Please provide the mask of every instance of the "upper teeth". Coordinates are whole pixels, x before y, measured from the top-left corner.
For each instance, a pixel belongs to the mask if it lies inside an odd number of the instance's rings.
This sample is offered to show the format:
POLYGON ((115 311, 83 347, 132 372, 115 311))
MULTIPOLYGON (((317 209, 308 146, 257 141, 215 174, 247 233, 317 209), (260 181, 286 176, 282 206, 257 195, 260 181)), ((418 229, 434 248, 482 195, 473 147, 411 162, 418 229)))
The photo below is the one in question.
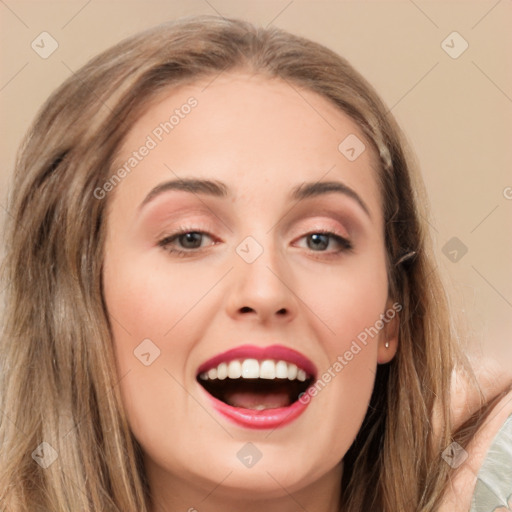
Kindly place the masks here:
POLYGON ((214 379, 223 380, 227 378, 234 379, 242 378, 249 379, 261 378, 262 379, 282 379, 297 380, 304 382, 308 377, 305 371, 299 368, 295 364, 280 360, 267 360, 259 361, 255 359, 246 359, 242 360, 233 360, 228 363, 224 362, 219 364, 218 366, 200 374, 199 378, 203 380, 214 379))

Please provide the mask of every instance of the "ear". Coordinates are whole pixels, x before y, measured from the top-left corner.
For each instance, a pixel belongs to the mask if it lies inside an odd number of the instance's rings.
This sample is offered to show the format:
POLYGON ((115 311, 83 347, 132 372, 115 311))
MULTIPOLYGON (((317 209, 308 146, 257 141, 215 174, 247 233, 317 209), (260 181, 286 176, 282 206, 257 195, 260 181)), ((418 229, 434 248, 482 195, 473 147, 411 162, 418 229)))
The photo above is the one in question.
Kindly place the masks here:
POLYGON ((396 354, 398 345, 400 318, 399 312, 402 310, 402 306, 397 302, 394 303, 388 302, 388 306, 383 317, 384 326, 379 337, 378 348, 378 356, 377 360, 378 364, 384 364, 390 362, 396 354))

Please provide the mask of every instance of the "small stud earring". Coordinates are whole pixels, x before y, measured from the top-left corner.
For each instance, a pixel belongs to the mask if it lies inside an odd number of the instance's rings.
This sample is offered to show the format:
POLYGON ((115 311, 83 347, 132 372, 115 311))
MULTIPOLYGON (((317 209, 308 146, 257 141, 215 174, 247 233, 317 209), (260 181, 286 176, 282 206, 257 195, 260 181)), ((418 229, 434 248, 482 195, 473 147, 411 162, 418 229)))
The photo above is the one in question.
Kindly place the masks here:
POLYGON ((386 341, 385 344, 385 348, 388 349, 390 345, 389 341, 386 341))

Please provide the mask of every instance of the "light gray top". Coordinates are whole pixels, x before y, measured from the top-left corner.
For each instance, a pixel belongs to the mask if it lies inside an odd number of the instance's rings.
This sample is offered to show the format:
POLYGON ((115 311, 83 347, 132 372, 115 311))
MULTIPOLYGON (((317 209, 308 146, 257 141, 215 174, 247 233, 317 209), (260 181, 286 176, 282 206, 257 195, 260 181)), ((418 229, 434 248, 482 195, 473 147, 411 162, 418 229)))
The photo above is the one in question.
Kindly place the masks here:
POLYGON ((512 512, 512 414, 507 419, 502 427, 495 437, 487 453, 484 461, 478 473, 476 486, 473 494, 470 512, 512 512))

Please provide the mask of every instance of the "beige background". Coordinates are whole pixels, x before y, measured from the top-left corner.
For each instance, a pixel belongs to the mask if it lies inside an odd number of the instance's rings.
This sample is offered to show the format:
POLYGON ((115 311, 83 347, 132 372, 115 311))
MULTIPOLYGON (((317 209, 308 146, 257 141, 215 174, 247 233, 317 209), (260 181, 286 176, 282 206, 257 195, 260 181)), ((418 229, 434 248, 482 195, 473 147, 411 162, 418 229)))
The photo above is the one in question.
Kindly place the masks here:
MULTIPOLYGON (((323 43, 344 56, 375 86, 404 129, 420 162, 431 200, 433 218, 432 225, 440 266, 446 278, 456 317, 460 320, 473 353, 494 358, 504 365, 512 365, 512 34, 512 4, 511 0, 467 2, 421 1, 262 1, 193 0, 185 2, 99 1, 5 1, 0 2, 0 45, 1 51, 0 94, 1 131, 0 212, 3 220, 7 214, 7 196, 16 148, 36 112, 53 89, 98 52, 136 31, 182 15, 207 14, 242 17, 264 26, 272 24, 323 43), (49 58, 43 60, 30 46, 43 31, 50 33, 60 46, 49 58), (470 46, 455 60, 444 51, 441 43, 455 30, 470 46), (441 250, 454 235, 468 247, 468 252, 455 264, 441 250)), ((457 50, 462 42, 449 37, 446 44, 457 50)))

